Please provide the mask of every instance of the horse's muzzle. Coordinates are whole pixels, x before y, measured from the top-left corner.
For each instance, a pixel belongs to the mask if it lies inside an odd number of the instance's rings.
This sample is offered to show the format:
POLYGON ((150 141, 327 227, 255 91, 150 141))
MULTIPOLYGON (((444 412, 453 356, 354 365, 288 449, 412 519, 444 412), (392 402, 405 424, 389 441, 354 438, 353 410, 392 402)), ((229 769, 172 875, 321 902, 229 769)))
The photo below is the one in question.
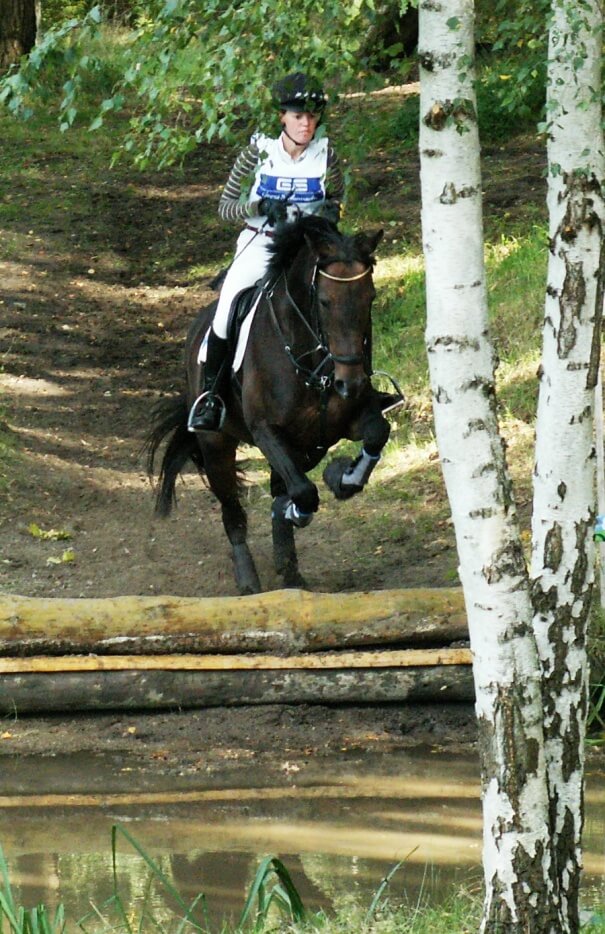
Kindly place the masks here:
POLYGON ((368 382, 367 374, 363 373, 350 377, 340 377, 336 376, 334 380, 334 388, 337 394, 342 398, 346 400, 356 400, 362 395, 367 388, 368 382))

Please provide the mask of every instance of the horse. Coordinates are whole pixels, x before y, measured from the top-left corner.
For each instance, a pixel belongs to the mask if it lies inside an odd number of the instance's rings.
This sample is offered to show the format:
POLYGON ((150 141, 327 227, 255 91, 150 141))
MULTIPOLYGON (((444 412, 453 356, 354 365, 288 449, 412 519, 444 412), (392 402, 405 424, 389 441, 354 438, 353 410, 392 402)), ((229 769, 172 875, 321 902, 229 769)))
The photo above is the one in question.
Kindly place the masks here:
POLYGON ((167 516, 176 502, 175 482, 186 462, 191 461, 221 504, 223 526, 230 543, 236 584, 241 594, 259 593, 262 586, 247 541, 247 518, 239 497, 243 478, 236 466, 236 450, 241 443, 257 446, 269 464, 272 501, 273 564, 285 587, 306 587, 298 566, 294 530, 308 525, 320 505, 317 486, 307 475, 341 438, 363 442, 358 457, 335 457, 324 470, 323 480, 338 499, 347 499, 362 491, 389 437, 390 426, 383 413, 384 398, 371 384, 371 306, 376 293, 373 281, 374 253, 384 231, 345 235, 330 221, 308 214, 275 230, 266 274, 261 283, 243 361, 221 393, 227 412, 219 431, 188 431, 188 413, 203 385, 200 347, 213 318, 215 303, 200 311, 188 332, 185 349, 186 390, 177 398, 163 399, 155 408, 153 425, 147 438, 148 472, 153 480, 155 459, 161 444, 168 438, 159 471, 155 510, 158 515, 167 516))

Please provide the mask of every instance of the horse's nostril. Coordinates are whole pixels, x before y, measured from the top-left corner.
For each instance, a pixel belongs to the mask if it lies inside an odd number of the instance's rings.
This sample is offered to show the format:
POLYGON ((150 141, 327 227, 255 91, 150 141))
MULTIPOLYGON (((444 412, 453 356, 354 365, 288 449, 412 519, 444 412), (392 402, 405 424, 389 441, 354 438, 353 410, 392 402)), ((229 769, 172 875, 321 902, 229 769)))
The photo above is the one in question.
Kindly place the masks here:
POLYGON ((364 373, 350 378, 334 378, 334 389, 339 396, 344 399, 358 399, 367 387, 368 378, 364 373))

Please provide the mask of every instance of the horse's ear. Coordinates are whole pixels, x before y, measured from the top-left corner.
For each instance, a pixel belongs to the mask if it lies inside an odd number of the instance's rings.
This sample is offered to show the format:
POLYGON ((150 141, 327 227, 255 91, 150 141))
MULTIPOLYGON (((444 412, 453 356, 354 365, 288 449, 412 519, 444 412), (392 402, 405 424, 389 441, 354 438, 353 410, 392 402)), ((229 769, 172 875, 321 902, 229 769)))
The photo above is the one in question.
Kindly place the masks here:
POLYGON ((380 229, 373 233, 360 233, 356 235, 355 239, 361 249, 370 255, 373 254, 384 236, 384 229, 380 229))

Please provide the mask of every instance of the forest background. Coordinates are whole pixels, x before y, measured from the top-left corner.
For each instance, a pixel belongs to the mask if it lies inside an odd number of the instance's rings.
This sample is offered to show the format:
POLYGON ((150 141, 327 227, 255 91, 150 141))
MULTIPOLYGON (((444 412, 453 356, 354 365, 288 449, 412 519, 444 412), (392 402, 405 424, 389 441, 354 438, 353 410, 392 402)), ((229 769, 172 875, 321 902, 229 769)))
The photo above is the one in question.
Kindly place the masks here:
MULTIPOLYGON (((419 582, 422 564, 413 554, 436 558, 423 579, 425 583, 456 582, 456 565, 446 505, 437 469, 423 349, 423 278, 413 176, 418 117, 415 94, 381 95, 383 87, 413 83, 415 66, 406 46, 410 15, 387 7, 372 16, 365 41, 359 40, 359 21, 349 33, 339 21, 337 36, 325 29, 309 60, 334 88, 333 127, 348 166, 347 224, 385 224, 389 234, 378 271, 381 288, 377 316, 377 366, 394 374, 404 387, 409 401, 407 413, 398 420, 381 481, 346 530, 364 526, 364 539, 382 529, 373 560, 361 570, 371 587, 419 582)), ((80 147, 78 172, 84 152, 98 174, 113 156, 112 179, 126 179, 132 162, 151 184, 181 172, 210 170, 215 187, 222 172, 213 161, 218 139, 223 156, 251 129, 245 110, 252 75, 274 73, 276 60, 267 61, 262 47, 245 62, 229 54, 230 30, 241 36, 241 22, 232 14, 220 39, 220 64, 209 49, 193 61, 186 49, 191 33, 185 3, 158 4, 155 16, 150 4, 110 6, 124 27, 139 27, 140 53, 132 68, 132 48, 110 38, 93 7, 89 12, 85 52, 71 38, 72 25, 49 3, 42 15, 58 24, 68 38, 66 56, 43 37, 27 67, 5 81, 2 100, 13 113, 32 111, 33 126, 55 134, 51 101, 58 100, 58 133, 74 127, 80 147), (238 106, 225 108, 203 95, 209 73, 215 83, 218 74, 238 106), (36 80, 49 63, 56 79, 39 86, 36 80), (40 92, 45 112, 34 114, 36 93, 40 92), (91 139, 99 140, 99 153, 90 155, 91 139), (100 110, 93 96, 103 90, 100 110), (185 101, 176 118, 173 105, 185 101)), ((488 211, 486 219, 492 326, 501 363, 498 373, 501 416, 517 486, 518 505, 528 535, 529 478, 546 252, 540 141, 536 136, 544 98, 545 6, 525 13, 499 3, 479 8, 478 39, 480 53, 479 120, 483 142, 488 211), (490 161, 501 178, 507 155, 518 164, 504 171, 505 189, 489 207, 490 161)), ((79 560, 68 559, 31 575, 32 547, 40 548, 39 538, 24 545, 24 521, 15 531, 24 559, 9 559, 6 571, 15 587, 28 580, 29 593, 52 583, 68 594, 91 585, 99 593, 84 547, 72 549, 79 560)), ((200 262, 176 260, 160 236, 148 249, 155 257, 151 266, 130 247, 123 272, 158 285, 203 286, 220 256, 206 250, 200 262)), ((162 348, 162 369, 145 388, 162 391, 182 335, 182 319, 172 318, 162 348)), ((290 10, 273 22, 275 48, 284 56, 293 24, 290 10)), ((9 469, 13 510, 18 501, 22 518, 33 503, 9 469)), ((342 549, 341 587, 358 586, 344 570, 351 550, 342 549)), ((68 171, 79 198, 91 179, 68 171)), ((93 277, 102 237, 98 232, 86 275, 93 277)), ((93 344, 103 332, 108 319, 102 316, 91 328, 93 344)), ((257 118, 269 120, 269 101, 260 96, 257 118)), ((33 309, 18 296, 10 305, 15 314, 33 309)), ((21 409, 26 421, 40 416, 35 404, 21 409)), ((182 232, 184 222, 192 234, 191 218, 170 216, 182 232)), ((92 322, 88 316, 77 325, 82 339, 92 322)), ((18 184, 8 208, 21 206, 18 184)), ((204 246, 213 230, 211 222, 204 227, 204 246)), ((129 237, 137 239, 133 211, 129 237)), ((598 700, 602 687, 597 677, 593 694, 598 700)), ((87 254, 86 231, 77 237, 87 254)), ((365 11, 352 7, 351 22, 365 11)), ((252 49, 257 30, 249 21, 252 49)), ((142 361, 148 363, 158 342, 151 336, 152 353, 142 361)), ((15 151, 23 145, 15 129, 15 151)), ((252 506, 267 507, 261 496, 252 506)), ((74 3, 74 15, 87 11, 74 3)), ((209 4, 214 16, 222 6, 209 4)), ((339 589, 333 574, 329 588, 339 589)), ((109 362, 105 346, 102 363, 109 362)))

